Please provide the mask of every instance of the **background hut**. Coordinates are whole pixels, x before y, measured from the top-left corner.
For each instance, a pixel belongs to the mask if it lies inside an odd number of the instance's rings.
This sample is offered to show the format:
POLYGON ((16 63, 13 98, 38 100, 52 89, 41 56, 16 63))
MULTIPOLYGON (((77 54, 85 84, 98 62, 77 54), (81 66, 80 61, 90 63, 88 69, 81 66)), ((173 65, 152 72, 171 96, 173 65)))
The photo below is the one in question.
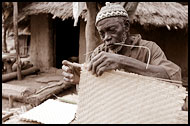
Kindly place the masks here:
MULTIPOLYGON (((73 27, 73 23, 74 21, 72 17, 72 2, 31 2, 24 6, 20 6, 19 13, 18 18, 19 16, 19 22, 29 22, 31 35, 30 45, 29 52, 31 62, 36 66, 40 68, 41 68, 42 71, 51 68, 49 67, 54 67, 61 68, 61 63, 63 59, 67 59, 70 57, 74 56, 78 56, 78 49, 79 43, 78 45, 79 37, 79 26, 75 27, 73 27)), ((10 18, 7 19, 6 24, 12 24, 12 19, 11 15, 10 18)))
POLYGON ((188 77, 188 5, 183 6, 182 4, 175 2, 140 2, 135 13, 133 21, 131 28, 131 33, 137 33, 141 34, 142 38, 148 40, 154 41, 155 42, 161 47, 165 54, 167 58, 181 67, 183 80, 185 86, 187 86, 188 82, 187 83, 188 77))
POLYGON ((34 65, 38 66, 40 68, 44 69, 48 69, 53 66, 54 67, 61 68, 61 63, 63 59, 67 59, 70 57, 74 56, 78 56, 78 47, 79 31, 79 27, 73 27, 73 22, 75 21, 71 18, 68 17, 72 17, 72 3, 70 2, 34 2, 24 8, 23 9, 23 13, 20 14, 23 19, 28 17, 30 19, 31 31, 30 57, 30 58, 34 65))

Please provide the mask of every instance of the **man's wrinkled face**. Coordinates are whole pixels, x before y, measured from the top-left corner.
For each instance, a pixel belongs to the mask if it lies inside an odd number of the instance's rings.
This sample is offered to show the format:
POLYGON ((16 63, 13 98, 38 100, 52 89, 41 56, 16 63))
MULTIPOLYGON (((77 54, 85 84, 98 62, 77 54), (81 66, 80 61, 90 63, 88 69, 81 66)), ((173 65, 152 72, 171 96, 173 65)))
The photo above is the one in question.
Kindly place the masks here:
POLYGON ((109 48, 113 50, 113 49, 117 47, 118 46, 113 46, 113 43, 119 43, 126 40, 127 38, 126 31, 124 26, 123 21, 121 18, 115 17, 109 17, 111 18, 107 18, 102 20, 98 22, 97 26, 96 26, 102 40, 107 46, 109 48))

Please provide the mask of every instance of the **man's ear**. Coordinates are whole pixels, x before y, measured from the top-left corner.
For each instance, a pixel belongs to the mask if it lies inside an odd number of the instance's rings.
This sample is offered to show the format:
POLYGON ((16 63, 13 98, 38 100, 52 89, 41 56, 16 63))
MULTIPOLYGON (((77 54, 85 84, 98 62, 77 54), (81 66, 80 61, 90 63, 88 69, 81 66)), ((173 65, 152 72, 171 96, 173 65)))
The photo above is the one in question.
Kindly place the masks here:
POLYGON ((129 20, 125 20, 124 23, 126 31, 129 31, 130 27, 130 25, 129 20))

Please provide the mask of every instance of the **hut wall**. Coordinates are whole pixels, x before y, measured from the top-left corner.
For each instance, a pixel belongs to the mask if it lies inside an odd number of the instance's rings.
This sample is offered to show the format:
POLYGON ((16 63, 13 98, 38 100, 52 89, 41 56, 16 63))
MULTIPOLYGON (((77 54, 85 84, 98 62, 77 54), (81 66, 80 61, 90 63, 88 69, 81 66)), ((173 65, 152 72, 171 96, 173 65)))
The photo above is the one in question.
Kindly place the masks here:
POLYGON ((19 41, 20 51, 19 49, 21 57, 27 56, 28 51, 27 53, 28 48, 27 43, 28 39, 28 35, 19 35, 18 37, 19 41))
MULTIPOLYGON (((181 67, 183 80, 186 81, 187 76, 188 78, 188 33, 185 29, 179 30, 181 29, 174 30, 170 30, 170 31, 165 27, 155 28, 151 29, 151 28, 147 30, 148 29, 145 29, 141 26, 134 25, 136 26, 132 26, 131 33, 140 33, 143 39, 153 41, 157 43, 161 48, 164 52, 167 58, 171 61, 175 63, 179 66, 181 67)), ((186 83, 188 82, 184 82, 186 83)))
POLYGON ((39 14, 41 15, 32 15, 31 18, 31 39, 30 50, 30 54, 31 62, 36 66, 40 68, 42 72, 43 71, 46 70, 53 66, 53 45, 52 28, 52 21, 49 15, 43 14, 39 14))
POLYGON ((84 20, 80 19, 80 29, 79 44, 79 63, 84 63, 85 61, 85 57, 86 55, 85 56, 86 50, 86 41, 85 34, 85 30, 86 22, 85 24, 84 20))

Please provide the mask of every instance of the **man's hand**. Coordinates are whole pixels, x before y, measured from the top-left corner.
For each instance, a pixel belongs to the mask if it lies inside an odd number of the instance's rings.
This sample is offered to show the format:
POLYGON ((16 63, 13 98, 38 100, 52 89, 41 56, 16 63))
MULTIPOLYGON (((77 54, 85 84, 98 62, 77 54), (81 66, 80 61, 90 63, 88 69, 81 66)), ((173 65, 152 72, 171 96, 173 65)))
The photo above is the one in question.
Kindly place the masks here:
POLYGON ((92 74, 96 74, 96 76, 100 76, 104 73, 103 72, 111 70, 119 69, 121 67, 120 63, 121 59, 120 55, 111 53, 103 52, 100 53, 93 58, 90 62, 88 67, 89 68, 87 69, 92 71, 92 74))
POLYGON ((79 66, 73 65, 74 64, 66 60, 63 60, 62 63, 63 64, 62 67, 63 71, 62 74, 64 77, 64 81, 69 82, 73 84, 78 84, 80 79, 80 72, 81 68, 79 66))

